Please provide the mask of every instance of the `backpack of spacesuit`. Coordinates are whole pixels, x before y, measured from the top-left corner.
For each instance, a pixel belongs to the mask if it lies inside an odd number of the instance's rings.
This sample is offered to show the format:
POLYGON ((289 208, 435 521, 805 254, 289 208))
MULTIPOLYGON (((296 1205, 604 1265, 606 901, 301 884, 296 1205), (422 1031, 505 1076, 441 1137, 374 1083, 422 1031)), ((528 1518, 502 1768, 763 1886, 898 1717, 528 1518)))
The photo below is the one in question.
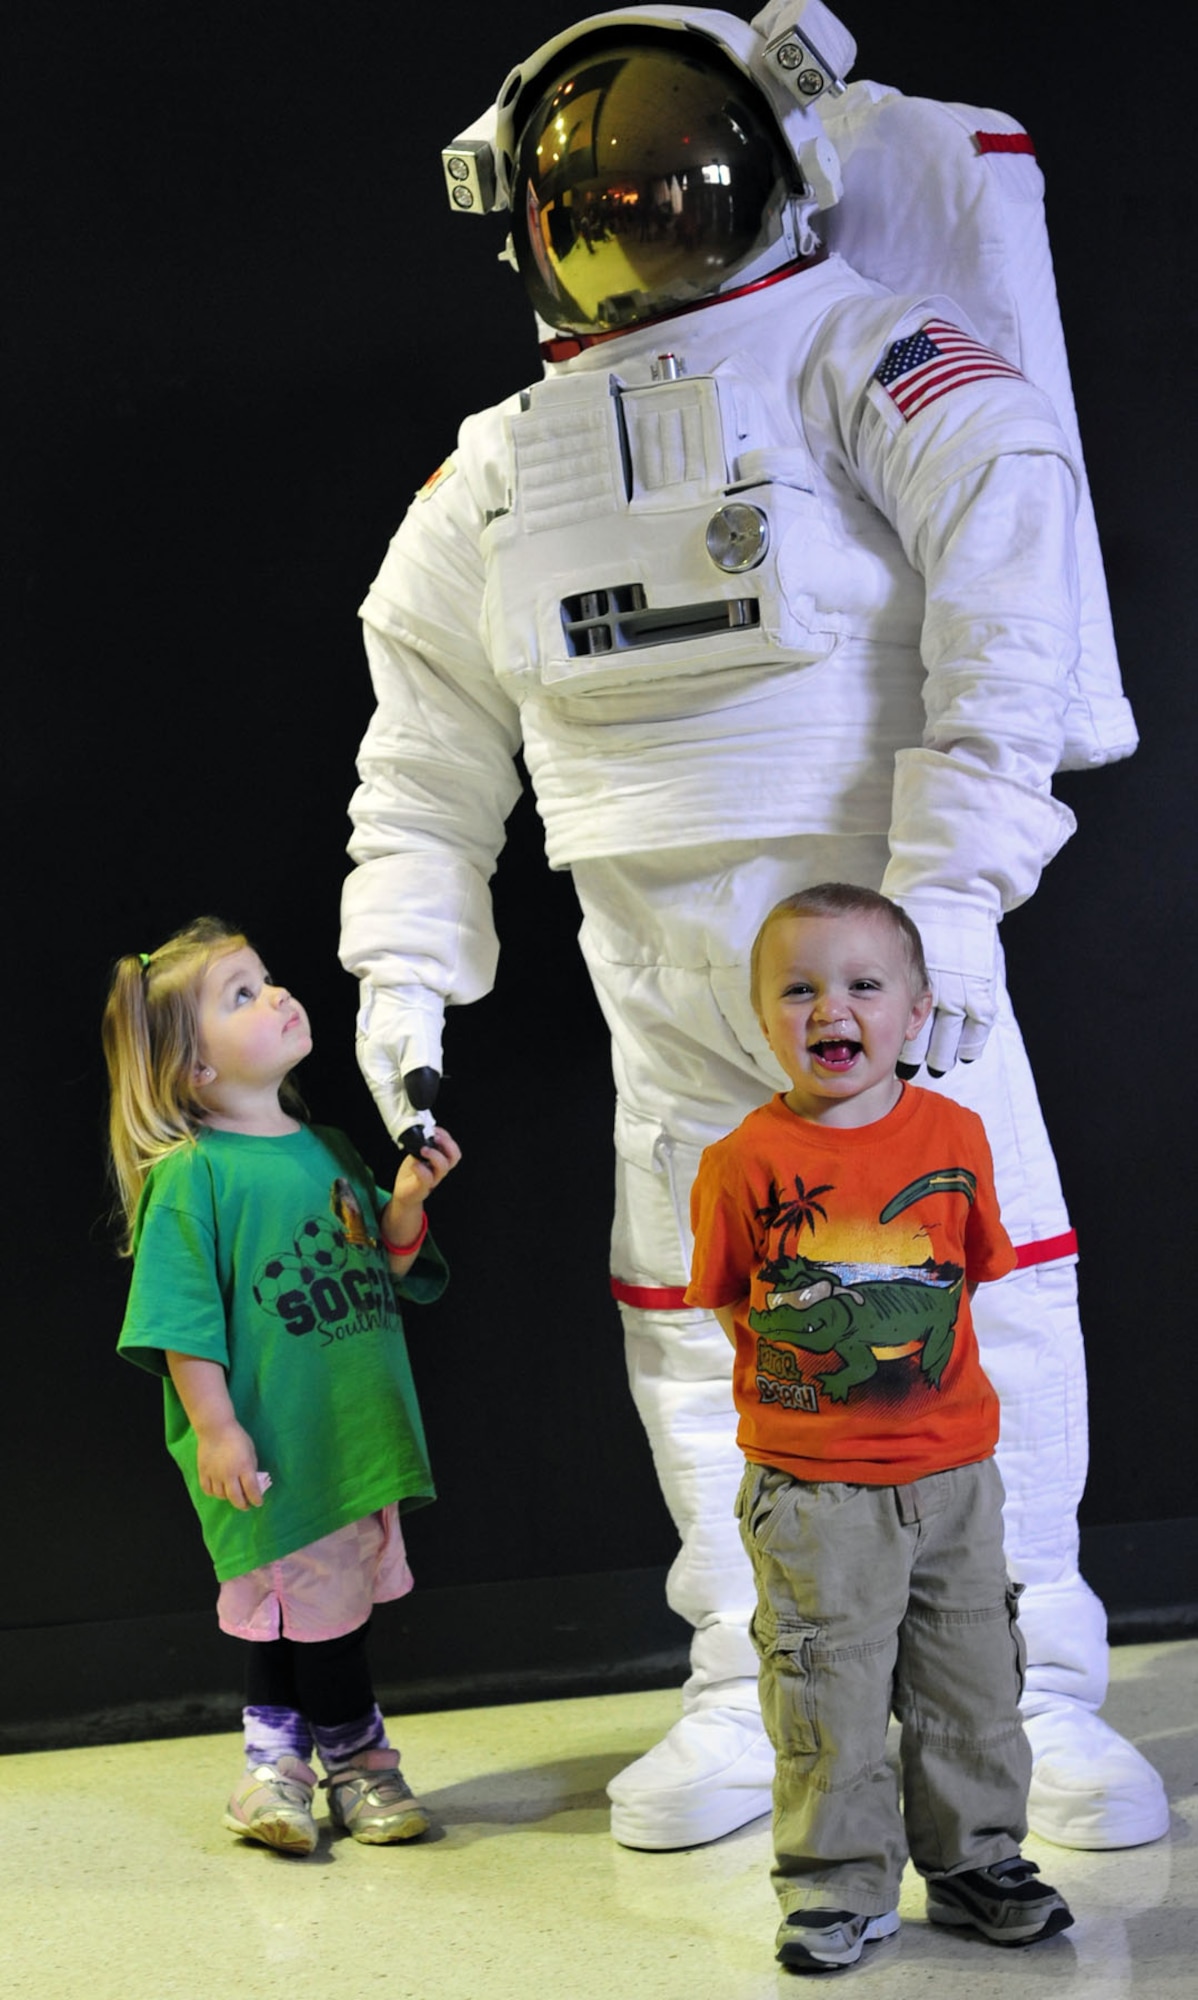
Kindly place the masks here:
POLYGON ((863 79, 821 99, 819 115, 839 159, 844 188, 840 200, 821 217, 823 239, 857 271, 901 293, 935 291, 957 301, 982 339, 1016 364, 1050 399, 1070 443, 1081 477, 1077 530, 1081 595, 1082 657, 1070 710, 1062 769, 1086 768, 1128 756, 1139 741, 1131 709, 1122 691, 1101 551, 1083 457, 1045 217, 1043 177, 1029 136, 1011 116, 992 110, 913 97, 863 79))

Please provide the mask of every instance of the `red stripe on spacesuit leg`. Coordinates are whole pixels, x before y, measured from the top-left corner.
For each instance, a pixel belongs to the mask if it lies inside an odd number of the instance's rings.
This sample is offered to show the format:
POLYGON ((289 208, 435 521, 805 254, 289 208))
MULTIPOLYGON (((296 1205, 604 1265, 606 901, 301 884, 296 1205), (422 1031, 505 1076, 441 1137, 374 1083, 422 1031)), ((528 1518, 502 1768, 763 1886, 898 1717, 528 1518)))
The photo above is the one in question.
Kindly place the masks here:
POLYGON ((1076 1232, 1071 1229, 1062 1235, 1049 1239, 1043 1239, 1026 1244, 1016 1246, 1016 1268, 1021 1269, 1078 1254, 1078 1244, 1076 1232))
POLYGON ((980 132, 973 134, 979 153, 1015 153, 1035 156, 1035 147, 1029 135, 1022 132, 1010 133, 980 132))
MULTIPOLYGON (((610 1281, 611 1295, 617 1302, 641 1309, 680 1310, 686 1306, 685 1287, 658 1287, 637 1285, 612 1277, 610 1281)), ((1016 1269, 1024 1269, 1078 1254, 1077 1233, 1071 1229, 1061 1235, 1016 1246, 1016 1269)))
POLYGON ((620 1303, 644 1309, 681 1310, 686 1304, 685 1287, 657 1287, 633 1285, 612 1276, 611 1283, 611 1295, 620 1303))

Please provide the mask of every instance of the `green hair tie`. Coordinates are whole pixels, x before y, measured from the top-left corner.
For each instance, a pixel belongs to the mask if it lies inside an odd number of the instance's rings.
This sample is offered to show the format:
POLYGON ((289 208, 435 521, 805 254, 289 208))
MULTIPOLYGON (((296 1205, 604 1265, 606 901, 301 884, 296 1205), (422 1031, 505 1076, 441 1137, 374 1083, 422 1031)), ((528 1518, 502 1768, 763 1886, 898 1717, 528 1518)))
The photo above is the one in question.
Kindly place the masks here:
POLYGON ((143 952, 138 954, 141 968, 143 972, 149 967, 151 960, 151 955, 143 952))

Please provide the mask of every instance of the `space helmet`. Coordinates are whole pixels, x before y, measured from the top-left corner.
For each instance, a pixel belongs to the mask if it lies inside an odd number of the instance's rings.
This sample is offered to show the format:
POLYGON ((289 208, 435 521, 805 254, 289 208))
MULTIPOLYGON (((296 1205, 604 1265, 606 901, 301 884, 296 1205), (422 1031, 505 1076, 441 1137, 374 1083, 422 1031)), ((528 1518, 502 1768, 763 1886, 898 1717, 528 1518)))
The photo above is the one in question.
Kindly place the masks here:
POLYGON ((782 0, 749 23, 707 8, 641 6, 590 17, 549 41, 509 74, 494 109, 444 154, 451 203, 461 212, 511 211, 510 251, 539 318, 546 326, 585 336, 615 332, 702 302, 812 251, 818 239, 812 218, 840 192, 836 161, 813 106, 825 90, 843 88, 839 72, 851 66, 855 45, 820 0, 782 0))

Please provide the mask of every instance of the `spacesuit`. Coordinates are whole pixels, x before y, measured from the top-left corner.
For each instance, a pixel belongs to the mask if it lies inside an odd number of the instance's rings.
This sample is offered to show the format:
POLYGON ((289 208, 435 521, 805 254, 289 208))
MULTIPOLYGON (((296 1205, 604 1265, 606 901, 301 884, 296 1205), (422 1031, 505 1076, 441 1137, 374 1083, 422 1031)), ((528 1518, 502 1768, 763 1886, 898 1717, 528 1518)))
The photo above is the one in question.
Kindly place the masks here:
POLYGON ((883 888, 920 924, 937 1004, 906 1065, 983 1115, 1019 1269, 974 1303, 982 1355, 1001 1398, 1005 1533, 1029 1653, 1024 1712, 1036 1766, 1028 1818, 1042 1836, 1080 1847, 1131 1846, 1164 1833, 1168 1811, 1157 1773, 1097 1715, 1107 1687, 1105 1615, 1079 1573, 1076 1514, 1086 1470, 1085 1384, 1071 1230, 1026 1056, 1005 990, 997 923, 1029 896, 1074 824, 1050 790, 1056 768, 1126 754, 1135 737, 1110 659, 1090 689, 1080 631, 1096 580, 1077 555, 1088 496, 1075 439, 1045 393, 936 290, 895 293, 826 248, 841 166, 814 104, 852 64, 852 39, 819 1, 776 0, 752 25, 706 9, 647 6, 598 15, 551 39, 508 79, 494 112, 445 155, 455 205, 512 208, 512 251, 546 336, 544 380, 462 424, 456 450, 413 501, 361 611, 377 706, 361 747, 340 955, 362 982, 359 1059, 389 1128, 404 1144, 426 1124, 441 1062, 442 1008, 486 993, 497 961, 488 888, 526 761, 553 866, 571 871, 583 912, 581 947, 612 1037, 617 1103, 613 1289, 623 1316, 630 1383, 680 1541, 667 1596, 695 1631, 681 1717, 664 1740, 611 1783, 613 1834, 629 1847, 674 1848, 716 1838, 769 1809, 773 1758, 761 1725, 749 1629, 754 1593, 732 1514, 739 1473, 727 1341, 711 1318, 682 1304, 690 1261, 689 1190, 701 1150, 784 1084, 748 1002, 748 949, 764 911, 803 883, 840 878, 883 888))

